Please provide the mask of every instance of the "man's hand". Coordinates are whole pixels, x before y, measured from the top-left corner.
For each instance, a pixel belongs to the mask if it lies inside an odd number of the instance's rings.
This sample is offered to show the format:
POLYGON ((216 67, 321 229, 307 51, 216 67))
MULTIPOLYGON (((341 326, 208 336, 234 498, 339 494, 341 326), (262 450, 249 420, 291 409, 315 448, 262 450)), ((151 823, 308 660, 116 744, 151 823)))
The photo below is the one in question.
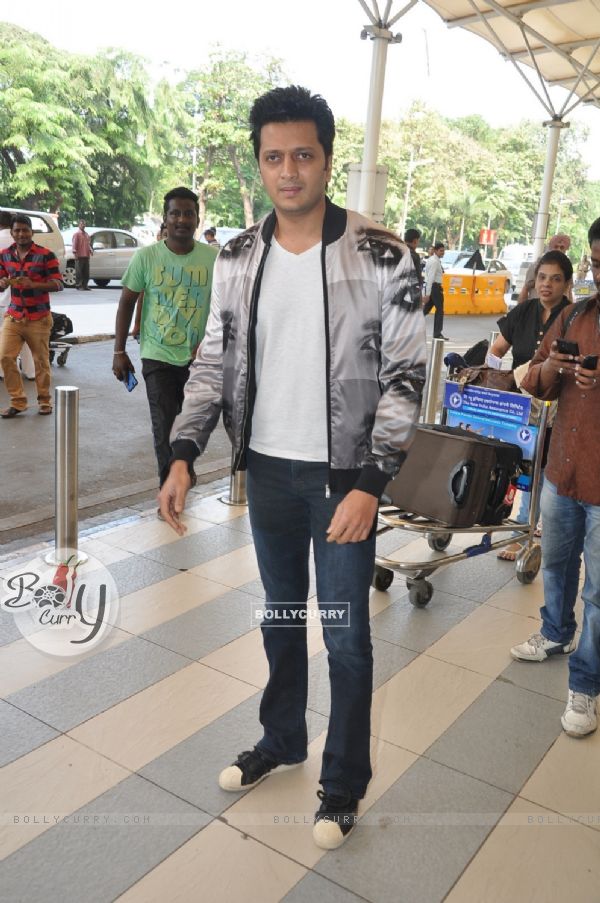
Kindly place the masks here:
POLYGON ((578 358, 572 355, 559 353, 557 349, 557 344, 555 340, 552 344, 550 353, 543 365, 542 369, 544 369, 548 375, 554 377, 557 375, 574 374, 576 369, 579 365, 578 358))
POLYGON ((378 506, 377 498, 368 493, 358 490, 351 490, 337 507, 327 532, 327 541, 340 544, 363 541, 367 538, 373 526, 378 506))
POLYGON ((116 353, 113 355, 112 372, 119 381, 126 381, 129 372, 135 372, 135 369, 126 351, 121 353, 116 353))
POLYGON ((186 497, 191 485, 191 479, 186 461, 174 461, 171 465, 170 472, 159 493, 158 498, 161 514, 167 523, 181 536, 186 532, 186 526, 181 522, 180 517, 184 510, 186 497))
MULTIPOLYGON (((597 388, 600 377, 600 371, 597 367, 595 370, 590 370, 582 368, 579 363, 578 363, 575 369, 575 380, 578 387, 587 391, 597 388)), ((584 356, 580 355, 579 359, 582 360, 584 356)))

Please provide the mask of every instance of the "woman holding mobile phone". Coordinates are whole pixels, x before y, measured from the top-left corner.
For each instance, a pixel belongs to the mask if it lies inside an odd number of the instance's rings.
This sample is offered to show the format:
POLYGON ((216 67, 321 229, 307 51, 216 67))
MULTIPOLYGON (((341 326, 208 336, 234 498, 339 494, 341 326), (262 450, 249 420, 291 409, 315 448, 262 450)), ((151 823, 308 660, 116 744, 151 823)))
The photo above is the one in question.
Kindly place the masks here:
MULTIPOLYGON (((562 310, 570 304, 568 297, 573 275, 573 267, 568 257, 560 251, 549 251, 540 258, 535 269, 535 297, 516 306, 506 315, 498 321, 500 334, 490 349, 490 353, 501 359, 512 349, 513 366, 515 370, 531 361, 543 338, 562 310)), ((515 561, 522 548, 520 543, 516 542, 498 552, 498 558, 509 561, 515 561)), ((529 494, 522 491, 520 507, 516 519, 516 523, 526 523, 529 515, 529 494)), ((539 512, 535 511, 536 520, 539 512)))

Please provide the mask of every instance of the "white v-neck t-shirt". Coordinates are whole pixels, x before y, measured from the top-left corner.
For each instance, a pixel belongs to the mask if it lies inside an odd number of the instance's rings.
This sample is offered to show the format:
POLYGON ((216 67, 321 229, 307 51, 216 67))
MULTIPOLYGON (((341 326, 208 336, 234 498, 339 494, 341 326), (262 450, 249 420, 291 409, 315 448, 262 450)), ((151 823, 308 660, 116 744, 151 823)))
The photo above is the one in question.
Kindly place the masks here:
POLYGON ((325 318, 321 265, 321 242, 300 255, 287 251, 273 238, 262 276, 256 323, 256 380, 257 390, 252 421, 250 448, 261 454, 288 459, 321 462, 328 460, 327 427, 325 318))

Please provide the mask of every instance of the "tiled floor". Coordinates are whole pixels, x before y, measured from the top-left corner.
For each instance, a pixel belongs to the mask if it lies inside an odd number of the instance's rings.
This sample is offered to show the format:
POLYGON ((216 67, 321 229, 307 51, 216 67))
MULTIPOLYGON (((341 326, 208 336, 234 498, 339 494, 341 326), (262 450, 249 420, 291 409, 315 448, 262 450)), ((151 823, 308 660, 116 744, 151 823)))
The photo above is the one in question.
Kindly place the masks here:
MULTIPOLYGON (((221 903, 254 900, 293 903, 388 903, 519 903, 568 899, 572 903, 600 902, 600 733, 579 742, 563 735, 559 724, 568 685, 566 659, 535 665, 512 662, 507 650, 537 627, 542 581, 521 587, 511 565, 486 554, 435 572, 433 599, 425 610, 411 607, 402 578, 396 578, 388 593, 372 592, 371 607, 375 668, 372 729, 373 777, 357 829, 341 850, 325 854, 312 843, 311 824, 329 705, 327 662, 319 629, 310 629, 309 758, 301 768, 273 777, 243 796, 224 793, 215 782, 219 770, 258 738, 258 703, 267 672, 259 631, 251 620, 251 608, 261 604, 262 591, 245 508, 224 507, 215 497, 197 498, 187 511, 188 535, 180 540, 149 511, 133 521, 99 529, 81 544, 110 569, 122 595, 120 625, 93 655, 75 661, 44 657, 20 637, 8 615, 0 612, 0 855, 0 901, 32 900, 221 903)), ((395 531, 380 538, 380 551, 391 557, 421 557, 421 541, 395 531)))

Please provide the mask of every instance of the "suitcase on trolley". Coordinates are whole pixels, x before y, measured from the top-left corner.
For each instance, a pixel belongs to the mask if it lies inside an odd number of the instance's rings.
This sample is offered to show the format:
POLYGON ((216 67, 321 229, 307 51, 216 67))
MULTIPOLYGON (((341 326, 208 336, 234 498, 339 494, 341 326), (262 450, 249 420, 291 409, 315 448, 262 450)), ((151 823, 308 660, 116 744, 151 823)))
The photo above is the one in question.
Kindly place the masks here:
POLYGON ((510 514, 514 497, 514 482, 520 471, 522 452, 518 446, 498 440, 486 438, 460 428, 440 425, 421 425, 417 430, 414 442, 397 477, 389 483, 386 492, 395 506, 405 511, 435 520, 453 527, 470 527, 476 525, 497 525, 510 514))

